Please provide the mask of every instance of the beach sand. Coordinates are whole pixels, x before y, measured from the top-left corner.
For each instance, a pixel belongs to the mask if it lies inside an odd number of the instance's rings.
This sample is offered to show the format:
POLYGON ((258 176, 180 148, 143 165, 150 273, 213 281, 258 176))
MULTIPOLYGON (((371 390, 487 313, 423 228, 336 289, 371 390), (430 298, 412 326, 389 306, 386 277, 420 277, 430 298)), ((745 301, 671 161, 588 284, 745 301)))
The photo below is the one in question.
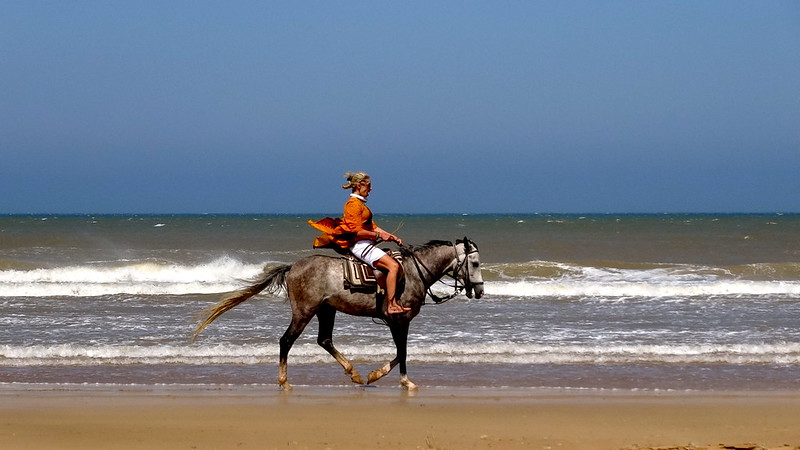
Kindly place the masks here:
POLYGON ((517 448, 550 449, 729 448, 800 448, 800 393, 660 392, 631 392, 615 391, 425 388, 414 394, 391 388, 325 387, 297 386, 292 392, 283 392, 271 387, 202 388, 182 387, 52 387, 9 385, 0 387, 0 449, 426 449, 517 448))

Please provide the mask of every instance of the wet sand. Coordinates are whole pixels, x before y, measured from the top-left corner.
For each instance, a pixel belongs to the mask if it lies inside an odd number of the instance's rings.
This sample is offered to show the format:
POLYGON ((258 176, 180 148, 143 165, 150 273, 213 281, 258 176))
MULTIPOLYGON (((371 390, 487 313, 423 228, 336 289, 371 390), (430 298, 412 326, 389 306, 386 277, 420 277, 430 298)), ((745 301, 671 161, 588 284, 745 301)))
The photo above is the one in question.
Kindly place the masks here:
POLYGON ((150 386, 112 387, 0 385, 0 449, 349 449, 353 448, 412 449, 524 448, 541 449, 738 448, 800 448, 800 392, 647 392, 580 390, 427 388, 413 394, 392 388, 324 387, 297 386, 292 392, 283 392, 271 387, 196 388, 186 387, 154 388, 150 386))

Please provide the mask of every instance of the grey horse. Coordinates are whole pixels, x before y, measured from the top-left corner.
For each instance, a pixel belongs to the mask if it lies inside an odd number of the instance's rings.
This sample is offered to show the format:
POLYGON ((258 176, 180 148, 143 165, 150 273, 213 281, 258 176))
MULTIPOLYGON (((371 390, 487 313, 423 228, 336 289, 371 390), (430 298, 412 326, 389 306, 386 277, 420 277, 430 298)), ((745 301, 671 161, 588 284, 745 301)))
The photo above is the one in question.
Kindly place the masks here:
POLYGON ((397 352, 394 359, 368 375, 367 384, 375 382, 390 372, 396 365, 400 364, 401 386, 408 390, 416 390, 417 386, 408 379, 406 366, 407 342, 410 321, 418 314, 427 296, 438 302, 451 298, 463 289, 468 298, 481 298, 484 289, 477 246, 466 237, 455 242, 433 241, 418 247, 400 247, 403 257, 404 281, 399 302, 412 310, 398 314, 384 314, 381 300, 373 293, 357 292, 344 287, 341 258, 322 255, 308 256, 292 264, 275 266, 265 272, 253 285, 234 292, 215 305, 205 310, 193 336, 193 341, 204 328, 224 313, 262 291, 277 293, 281 288, 285 289, 292 308, 292 321, 280 340, 279 384, 285 391, 292 388, 288 381, 288 354, 293 344, 313 317, 317 316, 319 327, 317 342, 339 362, 354 383, 364 384, 363 379, 351 362, 334 347, 332 336, 336 311, 353 315, 384 319, 391 331, 397 352), (447 274, 455 280, 453 295, 445 299, 438 298, 429 288, 447 274))

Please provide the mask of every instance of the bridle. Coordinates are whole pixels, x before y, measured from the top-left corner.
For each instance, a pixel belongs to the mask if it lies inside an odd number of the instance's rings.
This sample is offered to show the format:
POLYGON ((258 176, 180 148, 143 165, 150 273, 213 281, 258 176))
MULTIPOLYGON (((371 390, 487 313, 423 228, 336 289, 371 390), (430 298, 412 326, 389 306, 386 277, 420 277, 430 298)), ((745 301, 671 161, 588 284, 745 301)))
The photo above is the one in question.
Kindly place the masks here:
MULTIPOLYGON (((440 304, 450 300, 460 294, 464 289, 473 290, 475 286, 484 284, 480 282, 473 283, 470 278, 468 263, 469 255, 479 252, 466 236, 463 240, 457 240, 455 244, 452 244, 456 258, 456 263, 453 268, 443 274, 453 279, 453 286, 454 292, 441 298, 432 292, 431 285, 427 288, 426 293, 436 304, 440 304), (459 257, 459 253, 456 245, 463 242, 464 246, 464 257, 462 261, 459 257), (463 283, 459 275, 463 272, 463 283)), ((411 256, 421 280, 426 279, 423 269, 431 279, 435 276, 431 270, 421 261, 417 258, 416 254, 412 250, 411 256)), ((425 303, 423 298, 423 305, 425 303)))

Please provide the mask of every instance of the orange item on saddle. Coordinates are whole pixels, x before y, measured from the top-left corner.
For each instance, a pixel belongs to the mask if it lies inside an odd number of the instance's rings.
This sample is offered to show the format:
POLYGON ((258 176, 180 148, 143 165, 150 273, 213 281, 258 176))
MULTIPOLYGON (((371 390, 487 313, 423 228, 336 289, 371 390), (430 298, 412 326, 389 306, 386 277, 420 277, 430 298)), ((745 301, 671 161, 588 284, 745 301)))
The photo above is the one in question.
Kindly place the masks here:
POLYGON ((341 228, 341 218, 334 218, 326 217, 317 221, 308 220, 308 224, 323 233, 314 240, 313 248, 335 248, 346 249, 350 247, 353 234, 345 231, 341 228))

